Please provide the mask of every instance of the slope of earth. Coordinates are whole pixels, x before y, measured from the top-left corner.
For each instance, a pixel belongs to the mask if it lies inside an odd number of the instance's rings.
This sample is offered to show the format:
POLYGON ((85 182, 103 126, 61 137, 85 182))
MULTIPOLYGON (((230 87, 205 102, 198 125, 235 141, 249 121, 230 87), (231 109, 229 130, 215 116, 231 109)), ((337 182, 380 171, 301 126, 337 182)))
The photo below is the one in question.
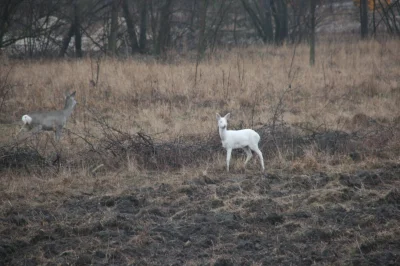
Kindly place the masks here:
POLYGON ((193 177, 175 184, 157 181, 152 186, 128 187, 121 193, 106 194, 102 192, 79 193, 71 195, 40 194, 32 201, 26 201, 23 196, 16 200, 3 195, 0 213, 0 265, 214 265, 400 265, 400 191, 399 186, 400 164, 387 164, 380 168, 350 173, 317 173, 306 175, 292 175, 280 173, 259 174, 251 172, 228 174, 222 172, 193 177))

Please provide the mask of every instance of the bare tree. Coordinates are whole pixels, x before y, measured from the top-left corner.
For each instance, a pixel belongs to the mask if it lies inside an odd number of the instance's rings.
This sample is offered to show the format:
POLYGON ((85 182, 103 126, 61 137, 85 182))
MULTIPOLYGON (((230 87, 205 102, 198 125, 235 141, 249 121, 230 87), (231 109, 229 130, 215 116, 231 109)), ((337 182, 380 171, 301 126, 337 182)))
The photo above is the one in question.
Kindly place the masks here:
POLYGON ((232 7, 235 0, 220 0, 222 1, 218 1, 219 5, 213 5, 214 8, 215 6, 215 10, 211 10, 213 11, 213 19, 210 24, 208 36, 207 38, 208 38, 209 45, 211 52, 213 52, 215 48, 216 44, 218 40, 218 36, 221 34, 222 37, 222 32, 219 30, 222 28, 223 24, 227 25, 231 25, 232 21, 231 21, 227 19, 230 12, 232 12, 232 7))
POLYGON ((262 39, 264 43, 268 43, 274 40, 275 44, 281 45, 288 35, 288 13, 286 0, 265 0, 259 1, 241 0, 244 8, 249 15, 252 22, 255 27, 258 34, 262 39), (274 37, 272 37, 273 32, 272 25, 272 17, 274 21, 275 31, 274 37))
POLYGON ((122 4, 123 14, 126 22, 128 35, 129 37, 131 49, 131 53, 134 54, 138 52, 144 53, 147 49, 146 44, 147 46, 147 24, 148 10, 147 6, 148 6, 147 0, 141 0, 137 6, 140 14, 139 37, 138 37, 135 29, 136 27, 131 10, 134 7, 128 3, 132 2, 128 0, 123 0, 122 4))
POLYGON ((50 1, 42 0, 19 0, 15 1, 3 0, 0 3, 0 47, 6 47, 14 44, 13 51, 21 55, 27 55, 31 56, 52 54, 50 53, 54 51, 55 45, 57 42, 55 33, 61 25, 60 20, 52 16, 56 13, 59 7, 58 3, 62 0, 54 0, 50 1))
POLYGON ((76 56, 78 57, 82 57, 82 44, 81 25, 81 10, 80 5, 78 0, 74 0, 74 24, 75 44, 75 48, 76 56))
MULTIPOLYGON (((308 36, 306 36, 310 28, 309 25, 310 21, 309 16, 310 3, 308 2, 311 0, 295 0, 289 2, 289 13, 288 18, 290 27, 290 31, 289 35, 291 43, 298 43, 304 40, 308 36)), ((331 5, 332 7, 332 2, 331 5)))
POLYGON ((376 3, 377 1, 379 5, 377 8, 378 12, 379 12, 383 22, 385 25, 387 30, 390 34, 394 34, 398 36, 400 36, 400 20, 398 19, 400 16, 400 0, 396 0, 391 2, 386 0, 376 0, 376 3))
POLYGON ((148 1, 146 0, 142 0, 141 2, 140 21, 140 27, 139 44, 140 50, 143 54, 146 51, 147 47, 147 31, 148 11, 148 1))
POLYGON ((131 53, 134 54, 138 52, 139 50, 139 44, 137 40, 137 34, 136 36, 135 26, 133 21, 132 16, 129 9, 129 1, 127 0, 123 0, 122 5, 123 12, 127 27, 131 48, 131 53))
POLYGON ((71 10, 72 14, 72 16, 71 14, 72 20, 68 31, 64 37, 62 43, 60 51, 59 56, 62 57, 66 54, 69 44, 71 40, 72 36, 75 36, 75 52, 77 57, 82 57, 83 53, 82 52, 82 46, 81 25, 81 7, 79 1, 80 0, 73 0, 73 6, 71 10))
POLYGON ((360 12, 361 36, 363 38, 367 37, 369 29, 368 26, 369 23, 368 12, 372 11, 372 27, 374 37, 379 29, 385 29, 386 33, 400 36, 400 20, 398 19, 400 16, 400 0, 354 0, 354 4, 358 7, 360 12))
MULTIPOLYGON (((155 45, 155 54, 158 55, 165 55, 166 50, 170 39, 170 31, 171 10, 173 2, 173 0, 166 0, 160 11, 160 19, 158 25, 159 25, 156 39, 153 35, 153 37, 156 40, 155 45)), ((153 19, 153 24, 154 26, 155 22, 153 19)))
POLYGON ((372 0, 373 2, 372 1, 373 6, 372 17, 373 33, 374 37, 376 34, 376 28, 377 30, 376 23, 376 0, 372 0))
POLYGON ((259 36, 260 36, 264 43, 269 43, 273 41, 272 15, 271 0, 267 0, 255 1, 250 2, 250 0, 241 0, 243 6, 246 11, 250 17, 250 19, 256 30, 259 36))
POLYGON ((13 19, 16 14, 18 10, 18 8, 24 0, 4 0, 0 1, 0 48, 5 47, 13 43, 14 41, 11 37, 11 39, 4 40, 4 36, 8 33, 10 26, 13 22, 13 19))
POLYGON ((312 65, 312 67, 315 63, 315 40, 316 22, 316 13, 315 15, 316 9, 316 0, 310 0, 310 65, 312 65))
POLYGON ((261 0, 262 11, 263 9, 265 14, 264 24, 263 22, 264 28, 265 38, 265 42, 272 42, 273 38, 273 34, 272 15, 271 4, 270 0, 261 0))
POLYGON ((110 55, 116 55, 117 51, 117 45, 118 25, 118 16, 120 4, 121 0, 112 0, 111 7, 111 13, 110 30, 108 40, 108 50, 110 55))
POLYGON ((366 38, 368 35, 368 1, 366 0, 361 0, 360 7, 360 13, 361 31, 361 36, 362 38, 366 38))
POLYGON ((271 5, 274 19, 275 23, 275 43, 279 45, 284 43, 282 42, 287 38, 288 34, 288 13, 286 0, 271 0, 271 5))
POLYGON ((197 50, 197 56, 198 60, 202 57, 206 49, 206 34, 205 36, 206 28, 206 21, 208 5, 208 0, 199 1, 201 2, 200 12, 199 25, 198 37, 197 50))

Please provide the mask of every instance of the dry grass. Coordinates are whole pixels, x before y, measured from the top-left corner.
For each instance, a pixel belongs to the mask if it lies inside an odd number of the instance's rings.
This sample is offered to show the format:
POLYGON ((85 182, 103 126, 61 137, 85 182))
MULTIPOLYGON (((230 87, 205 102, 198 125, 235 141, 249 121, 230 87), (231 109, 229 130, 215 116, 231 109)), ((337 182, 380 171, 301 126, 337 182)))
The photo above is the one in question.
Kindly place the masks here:
MULTIPOLYGON (((101 138, 104 130, 94 118, 128 134, 144 133, 159 141, 178 141, 185 144, 204 140, 205 135, 214 144, 218 142, 215 118, 215 113, 233 113, 229 128, 259 127, 272 123, 274 119, 302 128, 305 133, 338 130, 350 133, 365 128, 371 128, 371 124, 396 125, 400 117, 400 83, 398 74, 400 70, 400 49, 397 40, 388 40, 383 42, 374 41, 342 43, 321 43, 318 48, 318 59, 315 68, 308 65, 308 47, 304 45, 276 47, 252 47, 227 51, 219 51, 199 64, 196 77, 196 63, 188 59, 176 57, 168 64, 150 60, 122 60, 104 59, 100 61, 88 59, 73 61, 9 61, 1 66, 2 70, 12 69, 6 81, 12 87, 3 105, 0 120, 6 122, 1 127, 1 143, 9 143, 18 129, 17 124, 23 114, 32 110, 59 109, 63 104, 63 92, 76 90, 78 104, 68 125, 69 130, 62 141, 63 151, 69 159, 83 152, 86 144, 81 137, 94 144, 101 138), (99 66, 99 76, 95 73, 99 66), (95 87, 91 81, 97 81, 95 87)), ((349 168, 354 163, 347 154, 333 157, 310 146, 304 151, 304 155, 287 161, 288 156, 282 156, 283 151, 267 155, 270 169, 284 169, 294 172, 321 171, 336 171, 332 168, 349 168)), ((50 156, 56 152, 50 140, 51 134, 42 134, 38 139, 30 140, 30 147, 38 147, 43 158, 50 156)), ((224 155, 220 154, 211 160, 205 160, 197 172, 221 170, 224 165, 224 155)), ((140 173, 140 167, 135 159, 127 155, 121 164, 123 171, 140 173)), ((69 171, 86 173, 96 166, 96 162, 88 163, 69 171)), ((400 143, 391 135, 385 144, 395 147, 400 143)), ((234 157, 233 169, 241 169, 243 161, 234 157)), ((271 136, 265 135, 265 139, 272 141, 271 136)), ((180 165, 183 173, 186 166, 180 165)))
POLYGON ((357 114, 362 114, 375 119, 393 120, 400 116, 398 105, 400 100, 398 75, 399 49, 397 41, 387 41, 382 44, 375 41, 341 44, 322 44, 318 50, 318 61, 315 67, 308 66, 308 49, 305 45, 297 47, 292 68, 293 47, 256 47, 219 52, 199 65, 197 81, 195 86, 195 62, 177 58, 173 64, 128 60, 123 61, 109 59, 101 61, 98 83, 96 87, 89 86, 96 64, 88 59, 78 61, 12 62, 13 66, 10 82, 15 85, 13 89, 14 95, 8 102, 2 118, 11 121, 18 121, 21 115, 29 110, 57 108, 63 105, 62 93, 67 90, 77 90, 78 105, 70 127, 78 129, 88 124, 86 108, 94 108, 103 116, 108 118, 116 126, 129 132, 135 132, 140 128, 149 134, 163 133, 159 136, 165 139, 191 135, 207 134, 215 131, 214 113, 218 111, 222 113, 229 111, 233 113, 232 126, 249 126, 267 123, 272 115, 272 110, 283 90, 291 83, 293 89, 286 96, 285 121, 289 123, 309 123, 330 128, 346 128, 342 123, 357 114), (254 118, 250 117, 255 107, 254 118))

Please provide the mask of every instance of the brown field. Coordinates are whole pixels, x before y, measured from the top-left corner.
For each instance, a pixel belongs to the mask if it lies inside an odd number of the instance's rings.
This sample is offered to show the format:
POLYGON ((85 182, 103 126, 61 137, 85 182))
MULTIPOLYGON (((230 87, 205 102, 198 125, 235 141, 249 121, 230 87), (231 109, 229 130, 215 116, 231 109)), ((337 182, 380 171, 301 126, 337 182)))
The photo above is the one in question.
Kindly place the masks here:
POLYGON ((256 47, 218 51, 198 64, 191 57, 171 53, 165 62, 147 58, 55 61, 15 61, 2 58, 0 71, 0 265, 314 265, 394 265, 400 263, 400 179, 400 46, 397 40, 320 43, 317 49, 317 59, 315 67, 308 66, 308 46, 256 47), (244 155, 239 151, 233 153, 230 174, 225 172, 225 153, 220 143, 215 115, 231 112, 230 129, 253 128, 261 134, 261 148, 265 157, 266 172, 260 173, 258 159, 255 155, 247 167, 243 169, 244 155), (21 116, 29 111, 59 109, 63 106, 63 92, 76 90, 78 103, 59 144, 55 143, 51 132, 32 135, 28 131, 18 134, 21 116), (53 164, 57 152, 62 158, 53 164))

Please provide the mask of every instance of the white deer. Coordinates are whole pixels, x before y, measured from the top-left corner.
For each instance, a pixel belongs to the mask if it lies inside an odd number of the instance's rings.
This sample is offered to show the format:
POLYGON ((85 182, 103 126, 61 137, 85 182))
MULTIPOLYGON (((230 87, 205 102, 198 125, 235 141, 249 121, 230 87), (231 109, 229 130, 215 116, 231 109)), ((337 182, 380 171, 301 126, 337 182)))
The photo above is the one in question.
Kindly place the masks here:
POLYGON ((236 149, 240 148, 244 150, 247 155, 245 162, 245 167, 247 163, 252 157, 252 153, 251 150, 255 151, 258 155, 261 163, 262 171, 264 171, 264 164, 263 157, 262 153, 258 147, 260 137, 258 133, 251 129, 233 130, 227 130, 227 121, 230 116, 230 112, 222 118, 217 112, 216 116, 218 123, 220 138, 221 136, 222 145, 227 151, 227 160, 226 158, 227 166, 227 170, 229 173, 229 164, 230 162, 232 149, 236 149))
POLYGON ((22 116, 23 125, 19 133, 25 128, 26 129, 35 133, 43 130, 46 131, 55 131, 55 140, 59 141, 62 131, 76 104, 75 98, 76 90, 74 92, 70 94, 66 93, 65 105, 63 110, 58 110, 38 112, 34 112, 26 114, 22 116))

